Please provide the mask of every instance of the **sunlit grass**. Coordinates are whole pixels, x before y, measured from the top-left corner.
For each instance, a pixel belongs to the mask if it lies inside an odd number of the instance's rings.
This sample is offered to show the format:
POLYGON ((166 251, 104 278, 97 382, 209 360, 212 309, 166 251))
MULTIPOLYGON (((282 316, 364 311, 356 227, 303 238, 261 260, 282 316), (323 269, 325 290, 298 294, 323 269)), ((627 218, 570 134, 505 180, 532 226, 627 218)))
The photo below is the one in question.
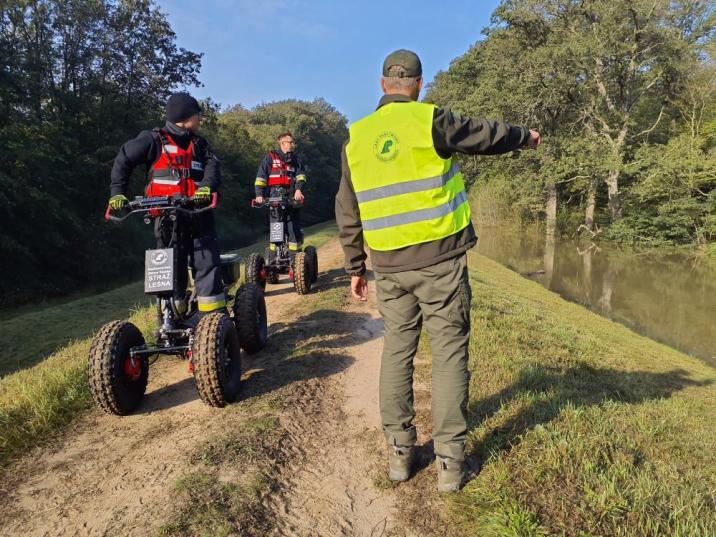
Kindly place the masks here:
POLYGON ((716 371, 697 360, 648 339, 570 302, 484 257, 470 255, 471 280, 475 298, 472 313, 470 422, 469 451, 483 466, 480 475, 450 501, 455 521, 470 535, 529 536, 554 535, 581 536, 593 535, 704 536, 716 534, 716 371))

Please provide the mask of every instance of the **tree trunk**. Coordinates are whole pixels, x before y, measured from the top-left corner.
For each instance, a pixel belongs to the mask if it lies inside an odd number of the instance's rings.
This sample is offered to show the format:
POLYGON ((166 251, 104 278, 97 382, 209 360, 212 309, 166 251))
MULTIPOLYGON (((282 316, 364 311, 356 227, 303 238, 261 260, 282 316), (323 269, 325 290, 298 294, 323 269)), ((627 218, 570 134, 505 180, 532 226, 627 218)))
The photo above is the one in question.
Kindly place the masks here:
POLYGON ((557 201, 557 190, 556 185, 552 182, 547 184, 546 216, 547 235, 555 236, 556 227, 557 201))
POLYGON ((553 277, 556 235, 557 192, 556 185, 552 182, 547 184, 548 193, 546 207, 546 237, 544 259, 544 286, 550 290, 553 277))
POLYGON ((608 189, 608 204, 610 211, 612 221, 615 221, 621 218, 622 212, 619 189, 618 184, 620 175, 620 171, 618 170, 611 170, 608 175, 606 182, 608 189))
POLYGON ((587 201, 585 215, 585 225, 590 231, 594 231, 594 216, 596 204, 596 183, 593 181, 591 181, 588 188, 587 197, 587 201))

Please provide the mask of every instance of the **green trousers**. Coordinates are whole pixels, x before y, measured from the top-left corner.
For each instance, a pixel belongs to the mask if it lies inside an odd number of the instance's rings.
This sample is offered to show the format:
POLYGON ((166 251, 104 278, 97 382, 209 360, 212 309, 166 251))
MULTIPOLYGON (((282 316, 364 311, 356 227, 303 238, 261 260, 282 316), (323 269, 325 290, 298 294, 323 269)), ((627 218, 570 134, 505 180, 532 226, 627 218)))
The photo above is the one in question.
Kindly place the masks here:
POLYGON ((438 455, 464 461, 464 445, 467 432, 468 368, 468 353, 471 293, 468 277, 466 254, 426 268, 395 273, 375 273, 379 310, 384 320, 384 347, 381 366, 379 395, 382 424, 388 443, 392 445, 413 446, 416 441, 413 383, 414 360, 422 327, 427 331, 432 353, 432 410, 434 451, 438 455))

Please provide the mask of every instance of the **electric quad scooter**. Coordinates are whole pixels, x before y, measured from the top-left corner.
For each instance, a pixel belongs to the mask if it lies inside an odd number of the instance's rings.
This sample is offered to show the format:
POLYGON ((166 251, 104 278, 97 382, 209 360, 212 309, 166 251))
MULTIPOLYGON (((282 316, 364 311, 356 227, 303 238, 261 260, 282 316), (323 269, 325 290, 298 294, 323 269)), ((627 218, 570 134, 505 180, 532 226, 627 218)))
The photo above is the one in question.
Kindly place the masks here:
POLYGON ((139 329, 129 321, 112 321, 102 327, 92 341, 88 362, 89 383, 92 395, 97 405, 106 412, 121 415, 131 414, 140 404, 147 388, 150 358, 162 355, 177 355, 187 360, 201 398, 207 404, 214 407, 222 407, 237 400, 241 390, 241 349, 250 354, 257 352, 265 346, 267 339, 267 317, 263 291, 253 283, 242 284, 235 296, 229 295, 229 288, 239 280, 240 260, 237 254, 221 255, 221 273, 230 310, 199 315, 196 294, 186 290, 189 277, 188 258, 192 242, 187 229, 192 217, 216 207, 218 197, 214 193, 211 206, 197 207, 191 197, 177 195, 167 196, 139 197, 129 202, 128 211, 121 217, 112 215, 109 208, 104 216, 109 221, 122 222, 133 215, 142 214, 147 225, 160 218, 159 229, 166 248, 145 251, 145 293, 155 297, 159 324, 155 334, 156 342, 148 345, 139 329))
POLYGON ((317 251, 314 246, 308 246, 301 251, 295 252, 292 263, 288 245, 289 241, 287 222, 290 208, 301 206, 296 201, 286 196, 270 197, 262 204, 258 204, 252 199, 252 206, 256 208, 268 207, 270 212, 270 220, 269 239, 271 246, 266 249, 265 257, 257 253, 252 253, 249 257, 246 264, 246 281, 254 283, 264 289, 267 283, 276 284, 279 280, 279 275, 288 274, 294 285, 295 291, 300 295, 307 294, 318 277, 318 260, 317 251))

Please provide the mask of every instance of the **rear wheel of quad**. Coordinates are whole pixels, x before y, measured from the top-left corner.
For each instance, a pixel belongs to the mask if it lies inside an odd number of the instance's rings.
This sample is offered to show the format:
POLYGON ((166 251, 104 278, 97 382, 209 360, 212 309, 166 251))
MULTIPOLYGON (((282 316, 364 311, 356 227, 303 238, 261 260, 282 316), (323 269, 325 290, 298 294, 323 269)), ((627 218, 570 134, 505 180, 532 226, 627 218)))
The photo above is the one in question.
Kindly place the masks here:
POLYGON ((202 318, 197 325, 192 350, 192 358, 196 385, 201 398, 207 405, 214 407, 223 407, 237 400, 241 390, 241 351, 235 326, 231 319, 225 313, 212 313, 202 318))
MULTIPOLYGON (((279 276, 278 272, 270 270, 266 270, 266 279, 267 283, 271 284, 275 284, 279 283, 279 276)), ((273 259, 275 263, 276 256, 276 252, 272 252, 268 247, 265 252, 265 256, 266 264, 271 264, 273 259)))
POLYGON ((252 253, 247 260, 246 265, 246 282, 253 283, 263 289, 265 288, 266 282, 264 268, 265 270, 265 260, 259 253, 252 253))
POLYGON ((130 357, 130 350, 135 347, 142 347, 146 344, 143 335, 134 324, 124 321, 112 321, 102 327, 92 341, 88 362, 88 375, 90 390, 97 405, 105 412, 120 415, 131 414, 140 404, 146 391, 149 369, 148 356, 130 357))
POLYGON ((305 295, 311 290, 311 272, 307 257, 305 252, 296 252, 294 259, 294 288, 299 295, 305 295))
POLYGON ((262 288, 250 283, 241 286, 237 293, 234 308, 234 318, 236 322, 240 345, 243 350, 249 354, 255 354, 264 348, 268 337, 266 305, 262 288))
POLYGON ((316 248, 313 246, 307 246, 304 251, 306 255, 310 270, 311 277, 310 279, 311 283, 316 283, 318 279, 318 257, 316 248))

